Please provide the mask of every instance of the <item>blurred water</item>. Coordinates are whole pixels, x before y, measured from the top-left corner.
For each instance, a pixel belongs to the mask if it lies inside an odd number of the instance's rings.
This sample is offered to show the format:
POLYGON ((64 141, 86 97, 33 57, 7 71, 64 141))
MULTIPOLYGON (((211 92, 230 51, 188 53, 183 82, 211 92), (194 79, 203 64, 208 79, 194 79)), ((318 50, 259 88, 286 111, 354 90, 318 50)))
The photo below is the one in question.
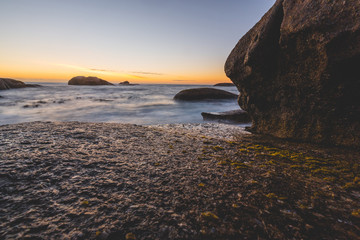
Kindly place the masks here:
MULTIPOLYGON (((173 96, 180 91, 184 89, 200 87, 212 87, 201 85, 146 85, 124 86, 70 86, 65 83, 39 83, 44 87, 36 88, 12 89, 13 90, 0 91, 0 125, 6 124, 33 121, 73 121, 96 122, 116 122, 142 124, 146 125, 151 124, 184 123, 198 123, 203 122, 201 112, 215 112, 239 109, 236 100, 222 100, 199 102, 179 102, 173 100, 173 96)), ((236 87, 215 87, 218 88, 238 94, 236 87)))

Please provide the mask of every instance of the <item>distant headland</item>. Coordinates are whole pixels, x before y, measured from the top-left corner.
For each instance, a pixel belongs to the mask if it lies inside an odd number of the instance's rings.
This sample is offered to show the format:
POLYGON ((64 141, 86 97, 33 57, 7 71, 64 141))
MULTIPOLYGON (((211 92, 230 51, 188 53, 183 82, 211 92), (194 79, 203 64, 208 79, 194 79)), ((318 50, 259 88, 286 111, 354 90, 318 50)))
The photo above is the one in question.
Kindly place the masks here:
POLYGON ((35 87, 40 87, 40 85, 36 84, 27 84, 21 81, 8 78, 0 78, 0 90, 5 90, 17 88, 35 87))

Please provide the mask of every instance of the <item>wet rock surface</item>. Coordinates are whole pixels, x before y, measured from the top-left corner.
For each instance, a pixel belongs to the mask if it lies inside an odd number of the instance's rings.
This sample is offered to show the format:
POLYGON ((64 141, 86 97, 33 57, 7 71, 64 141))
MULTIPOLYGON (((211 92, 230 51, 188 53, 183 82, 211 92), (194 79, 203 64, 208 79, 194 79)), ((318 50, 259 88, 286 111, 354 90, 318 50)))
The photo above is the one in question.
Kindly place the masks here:
POLYGON ((251 119, 249 115, 246 111, 242 110, 238 109, 240 110, 235 110, 223 112, 202 112, 201 114, 204 120, 220 121, 238 123, 251 123, 251 119))
POLYGON ((283 138, 290 138, 307 141, 353 146, 360 147, 360 93, 360 22, 354 19, 360 19, 360 0, 336 1, 320 0, 316 1, 288 0, 277 0, 274 5, 253 28, 242 37, 227 59, 225 66, 226 75, 235 83, 240 92, 239 103, 242 108, 250 114, 253 120, 253 131, 283 138))
MULTIPOLYGON (((184 124, 182 129, 172 125, 164 128, 154 126, 148 127, 126 124, 68 122, 64 123, 34 122, 0 126, 0 239, 183 239, 302 239, 357 239, 360 235, 360 212, 358 180, 359 169, 355 167, 347 169, 335 183, 290 166, 285 158, 289 153, 293 162, 305 160, 305 155, 268 147, 264 144, 248 139, 233 141, 201 135, 184 124), (341 187, 350 178, 353 185, 345 189, 341 187)), ((313 158, 314 169, 324 161, 318 156, 313 158)), ((312 153, 320 156, 320 150, 312 153)))
POLYGON ((238 95, 237 95, 233 93, 218 89, 212 88, 192 88, 194 89, 189 89, 183 90, 176 94, 174 97, 175 100, 190 101, 208 100, 225 99, 237 99, 238 95))
POLYGON ((81 76, 77 76, 68 81, 68 85, 113 85, 113 84, 105 80, 95 77, 89 77, 81 76))
POLYGON ((199 136, 207 138, 211 138, 224 139, 232 141, 235 140, 236 136, 240 135, 242 136, 252 134, 244 129, 245 128, 234 125, 227 124, 221 123, 180 123, 178 124, 166 124, 152 125, 148 127, 150 128, 161 129, 166 131, 172 134, 179 135, 177 134, 185 135, 191 138, 195 136, 199 136))

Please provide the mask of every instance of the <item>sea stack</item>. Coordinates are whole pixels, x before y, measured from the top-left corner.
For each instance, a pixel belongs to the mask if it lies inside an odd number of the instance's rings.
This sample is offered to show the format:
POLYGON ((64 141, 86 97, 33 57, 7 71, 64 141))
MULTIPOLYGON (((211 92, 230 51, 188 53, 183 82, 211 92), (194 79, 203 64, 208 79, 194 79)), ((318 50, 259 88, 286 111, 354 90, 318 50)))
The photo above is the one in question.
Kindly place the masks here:
POLYGON ((225 65, 225 73, 235 84, 240 92, 239 105, 250 114, 253 122, 252 130, 257 133, 268 134, 282 138, 289 138, 304 141, 351 146, 360 146, 360 10, 360 0, 334 1, 321 0, 315 1, 289 0, 277 0, 274 5, 253 28, 242 37, 229 56, 225 65))
POLYGON ((105 80, 95 77, 89 77, 81 76, 77 76, 68 81, 68 85, 113 85, 113 84, 105 80))

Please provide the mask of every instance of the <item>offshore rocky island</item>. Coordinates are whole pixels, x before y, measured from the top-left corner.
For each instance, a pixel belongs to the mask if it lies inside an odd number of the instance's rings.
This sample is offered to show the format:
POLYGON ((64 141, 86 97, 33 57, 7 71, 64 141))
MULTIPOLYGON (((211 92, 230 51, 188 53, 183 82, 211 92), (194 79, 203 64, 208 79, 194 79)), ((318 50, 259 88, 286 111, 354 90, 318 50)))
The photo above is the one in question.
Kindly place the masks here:
POLYGON ((360 92, 360 2, 355 0, 337 1, 302 1, 278 0, 259 22, 239 41, 226 62, 225 71, 240 91, 239 104, 249 115, 253 123, 250 133, 236 126, 221 127, 215 124, 176 124, 152 126, 142 126, 131 124, 65 122, 36 122, 4 125, 0 126, 0 239, 259 239, 360 239, 360 143, 359 138, 360 92))

